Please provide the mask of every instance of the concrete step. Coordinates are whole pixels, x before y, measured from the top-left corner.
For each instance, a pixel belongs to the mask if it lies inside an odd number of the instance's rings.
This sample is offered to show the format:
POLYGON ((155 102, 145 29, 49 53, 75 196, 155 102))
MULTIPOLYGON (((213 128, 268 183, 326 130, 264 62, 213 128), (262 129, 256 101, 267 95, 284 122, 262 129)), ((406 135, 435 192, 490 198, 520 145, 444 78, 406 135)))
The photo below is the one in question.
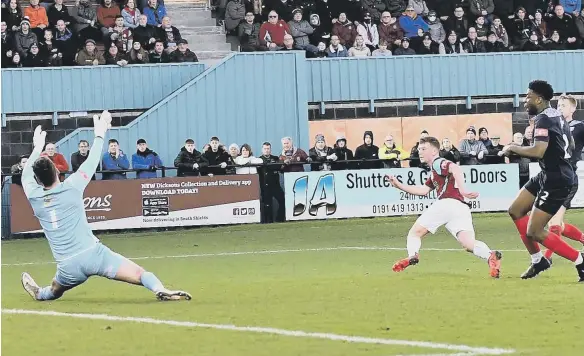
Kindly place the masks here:
POLYGON ((176 27, 177 27, 180 31, 182 27, 190 26, 191 27, 199 27, 216 26, 216 20, 211 18, 185 18, 184 20, 171 17, 172 21, 172 25, 176 27))
POLYGON ((183 26, 179 28, 181 35, 183 34, 210 35, 222 34, 225 41, 225 31, 223 27, 217 26, 183 26))
POLYGON ((196 54, 199 60, 219 60, 235 52, 231 51, 208 51, 203 50, 199 51, 195 51, 196 54))
POLYGON ((195 52, 200 51, 230 51, 232 46, 228 43, 211 42, 205 43, 195 43, 188 37, 182 37, 185 38, 189 43, 189 48, 193 51, 195 52))
POLYGON ((200 34, 185 32, 181 32, 182 38, 186 38, 189 42, 189 44, 193 44, 216 43, 225 43, 225 35, 221 34, 200 34))

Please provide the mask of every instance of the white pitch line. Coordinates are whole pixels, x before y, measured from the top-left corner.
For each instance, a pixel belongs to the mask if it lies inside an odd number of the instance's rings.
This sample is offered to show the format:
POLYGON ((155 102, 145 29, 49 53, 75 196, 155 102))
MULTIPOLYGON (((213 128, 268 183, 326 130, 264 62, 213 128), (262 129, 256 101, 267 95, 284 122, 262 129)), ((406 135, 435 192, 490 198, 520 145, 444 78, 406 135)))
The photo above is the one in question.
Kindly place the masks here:
MULTIPOLYGON (((233 256, 250 255, 277 254, 289 253, 310 252, 339 251, 405 251, 405 248, 389 247, 369 247, 350 246, 346 247, 328 247, 320 248, 298 249, 266 250, 251 251, 231 252, 207 253, 199 254, 170 255, 154 256, 129 257, 130 260, 168 259, 190 258, 211 257, 233 256)), ((4 263, 0 265, 2 266, 8 267, 15 266, 44 265, 55 264, 55 262, 49 261, 43 261, 45 262, 4 263)), ((459 252, 463 249, 437 248, 424 248, 423 251, 459 252)), ((525 252, 525 250, 515 249, 513 250, 498 250, 502 252, 525 252)))
POLYGON ((398 346, 405 346, 456 351, 478 355, 502 355, 515 353, 515 350, 498 348, 475 347, 464 345, 449 344, 420 341, 415 341, 354 336, 343 335, 331 333, 312 332, 297 330, 289 330, 267 327, 245 326, 238 326, 227 324, 213 324, 184 321, 166 320, 142 317, 132 317, 114 316, 102 314, 74 313, 66 313, 54 311, 24 310, 20 309, 2 309, 2 314, 12 314, 46 316, 78 318, 82 319, 101 320, 121 322, 130 322, 151 324, 166 325, 190 328, 199 328, 268 334, 304 338, 321 339, 333 341, 341 341, 350 343, 375 344, 398 346))

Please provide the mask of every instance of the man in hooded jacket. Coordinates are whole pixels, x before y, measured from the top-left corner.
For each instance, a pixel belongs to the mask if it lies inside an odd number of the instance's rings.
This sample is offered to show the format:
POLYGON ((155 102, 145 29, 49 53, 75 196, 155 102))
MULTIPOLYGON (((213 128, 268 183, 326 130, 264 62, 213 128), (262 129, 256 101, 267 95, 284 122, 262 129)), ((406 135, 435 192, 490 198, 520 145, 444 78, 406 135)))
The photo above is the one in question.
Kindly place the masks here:
POLYGON ((364 161, 359 163, 359 169, 376 169, 381 168, 381 161, 377 160, 379 159, 378 154, 379 148, 373 144, 373 135, 372 131, 365 131, 363 139, 364 140, 364 144, 358 147, 355 152, 355 159, 364 161), (375 160, 377 161, 370 161, 375 160))

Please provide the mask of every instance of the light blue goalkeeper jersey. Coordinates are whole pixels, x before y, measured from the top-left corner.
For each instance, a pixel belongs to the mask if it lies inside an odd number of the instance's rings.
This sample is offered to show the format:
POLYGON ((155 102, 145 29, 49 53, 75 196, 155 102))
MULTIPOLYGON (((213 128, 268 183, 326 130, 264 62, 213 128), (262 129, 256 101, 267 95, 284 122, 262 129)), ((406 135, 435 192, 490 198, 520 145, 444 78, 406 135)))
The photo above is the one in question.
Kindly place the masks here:
POLYGON ((83 200, 83 192, 94 174, 99 162, 104 142, 104 138, 96 137, 90 151, 88 158, 80 167, 78 171, 70 176, 53 189, 47 190, 35 181, 32 165, 39 158, 42 148, 34 150, 24 168, 22 175, 22 183, 24 191, 40 224, 49 243, 53 256, 57 263, 91 248, 99 241, 94 235, 87 221, 83 200))

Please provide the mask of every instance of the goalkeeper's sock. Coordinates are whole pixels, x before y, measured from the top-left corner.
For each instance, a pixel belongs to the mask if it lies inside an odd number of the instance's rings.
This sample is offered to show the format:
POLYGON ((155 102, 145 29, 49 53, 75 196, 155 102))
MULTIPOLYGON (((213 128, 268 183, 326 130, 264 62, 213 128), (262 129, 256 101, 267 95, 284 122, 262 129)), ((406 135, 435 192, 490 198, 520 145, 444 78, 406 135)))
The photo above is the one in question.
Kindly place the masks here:
POLYGON ((584 244, 584 233, 575 226, 567 223, 564 223, 564 228, 562 232, 562 235, 568 238, 581 243, 584 244))
POLYGON ((146 271, 142 273, 141 277, 141 281, 142 285, 150 290, 155 293, 156 293, 165 289, 162 283, 153 273, 146 271))
POLYGON ((54 294, 50 285, 39 289, 37 294, 36 299, 40 301, 53 300, 58 299, 54 294))

